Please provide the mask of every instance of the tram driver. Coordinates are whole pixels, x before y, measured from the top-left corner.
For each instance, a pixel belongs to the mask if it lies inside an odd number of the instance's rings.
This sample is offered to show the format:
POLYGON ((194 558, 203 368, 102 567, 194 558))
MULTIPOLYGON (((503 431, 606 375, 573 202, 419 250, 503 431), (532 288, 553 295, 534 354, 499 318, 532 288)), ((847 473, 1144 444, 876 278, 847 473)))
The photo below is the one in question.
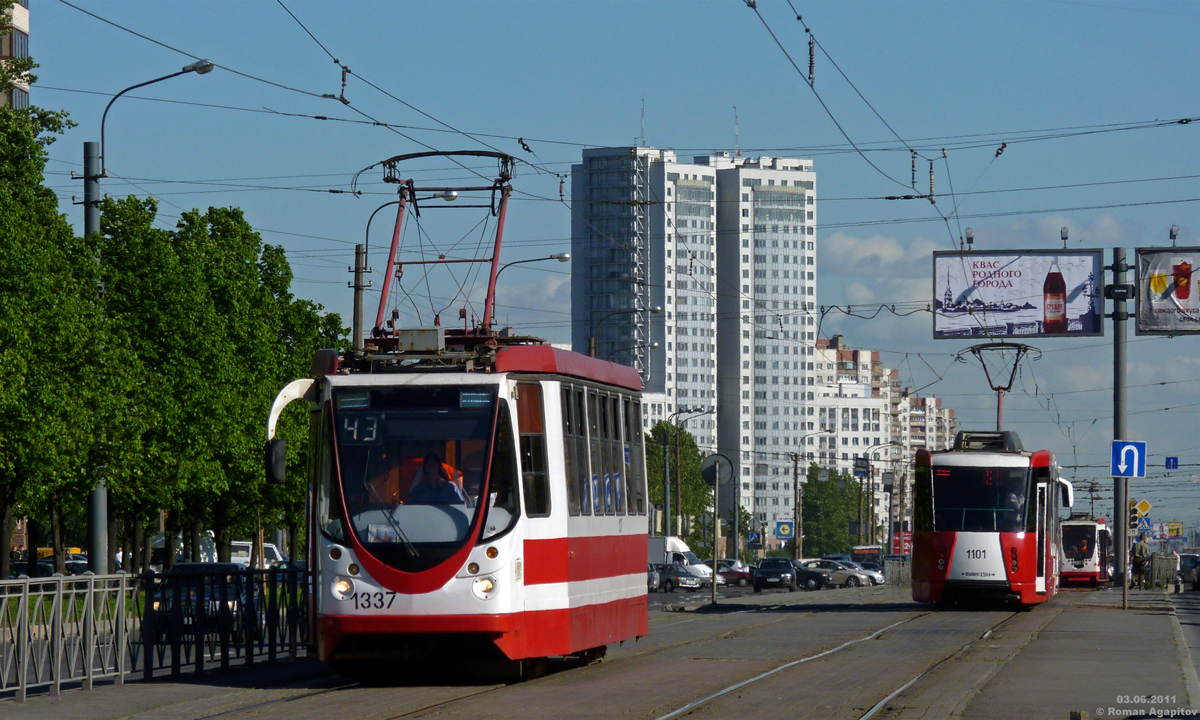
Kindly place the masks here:
POLYGON ((407 504, 466 504, 467 497, 461 486, 463 476, 451 466, 443 462, 440 456, 435 451, 425 455, 421 468, 417 471, 406 499, 407 504))

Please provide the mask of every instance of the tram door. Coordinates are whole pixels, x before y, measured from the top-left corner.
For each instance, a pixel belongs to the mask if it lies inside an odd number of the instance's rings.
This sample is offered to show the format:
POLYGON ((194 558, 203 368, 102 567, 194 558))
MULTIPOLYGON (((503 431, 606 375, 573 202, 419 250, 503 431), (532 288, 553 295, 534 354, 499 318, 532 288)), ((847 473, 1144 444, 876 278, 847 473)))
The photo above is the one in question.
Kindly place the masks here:
POLYGON ((1046 593, 1046 575, 1047 519, 1048 512, 1047 487, 1044 483, 1038 483, 1036 497, 1036 546, 1037 550, 1035 588, 1036 593, 1046 593))

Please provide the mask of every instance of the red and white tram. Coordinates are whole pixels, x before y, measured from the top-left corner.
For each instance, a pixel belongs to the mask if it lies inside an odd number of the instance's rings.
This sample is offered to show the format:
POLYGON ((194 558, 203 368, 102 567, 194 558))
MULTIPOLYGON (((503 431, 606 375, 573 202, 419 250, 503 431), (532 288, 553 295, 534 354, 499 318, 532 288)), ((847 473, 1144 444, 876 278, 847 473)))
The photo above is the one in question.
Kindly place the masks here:
POLYGON ((1110 581, 1109 565, 1111 558, 1111 537, 1105 519, 1095 519, 1085 516, 1073 518, 1062 523, 1061 564, 1060 576, 1063 584, 1076 583, 1096 585, 1110 581))
POLYGON ((941 602, 964 599, 1007 599, 1026 605, 1047 601, 1057 592, 1059 576, 1059 508, 1073 504, 1073 487, 1060 477, 1051 451, 1024 452, 1017 434, 1008 431, 982 432, 959 432, 956 437, 953 450, 945 452, 918 451, 915 461, 914 486, 914 528, 912 570, 913 599, 924 602, 941 602))
MULTIPOLYGON (((634 369, 490 330, 490 320, 508 179, 503 171, 495 189, 500 198, 495 249, 483 322, 474 328, 396 331, 378 323, 364 350, 340 355, 328 349, 315 353, 312 377, 293 382, 277 396, 268 420, 267 474, 281 480, 284 448, 273 436, 283 406, 305 398, 311 409, 308 552, 311 642, 318 657, 353 673, 400 661, 423 665, 448 657, 455 664, 536 669, 545 657, 575 655, 590 659, 602 656, 606 645, 645 635, 648 627, 645 563, 648 525, 640 375, 634 369)), ((402 190, 398 228, 407 196, 417 191, 410 181, 402 190)))

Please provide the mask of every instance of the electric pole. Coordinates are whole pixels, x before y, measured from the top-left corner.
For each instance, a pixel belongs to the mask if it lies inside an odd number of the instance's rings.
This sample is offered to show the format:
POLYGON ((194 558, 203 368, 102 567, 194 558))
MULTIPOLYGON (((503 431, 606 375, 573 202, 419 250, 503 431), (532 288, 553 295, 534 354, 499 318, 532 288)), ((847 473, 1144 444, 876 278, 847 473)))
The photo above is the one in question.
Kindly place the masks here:
POLYGON ((797 561, 802 559, 803 520, 802 507, 802 494, 799 479, 799 465, 801 454, 792 452, 792 458, 794 465, 793 482, 794 488, 794 525, 793 529, 794 545, 794 556, 797 561))
POLYGON ((355 264, 351 270, 354 274, 354 281, 348 285, 353 289, 353 349, 360 352, 363 348, 363 330, 362 321, 363 291, 370 283, 364 284, 365 260, 364 244, 356 244, 355 249, 355 264))

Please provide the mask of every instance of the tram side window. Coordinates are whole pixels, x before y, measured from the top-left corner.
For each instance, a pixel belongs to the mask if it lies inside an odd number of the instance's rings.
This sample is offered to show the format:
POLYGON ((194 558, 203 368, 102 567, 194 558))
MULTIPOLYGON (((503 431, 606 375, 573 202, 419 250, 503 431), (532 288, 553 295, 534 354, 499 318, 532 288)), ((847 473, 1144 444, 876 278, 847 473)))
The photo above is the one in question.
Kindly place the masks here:
POLYGON ((614 512, 619 515, 625 515, 626 495, 625 484, 626 480, 624 451, 622 431, 623 427, 620 398, 614 394, 608 398, 610 412, 608 419, 610 426, 609 454, 612 491, 614 512))
POLYGON ((507 402, 500 400, 488 488, 488 507, 480 540, 485 541, 507 531, 514 523, 519 511, 519 503, 514 480, 517 474, 515 446, 511 425, 511 420, 507 402))
POLYGON ((561 393, 561 413, 563 425, 564 475, 566 482, 569 515, 579 515, 581 507, 579 486, 577 481, 579 460, 576 453, 576 442, 577 428, 575 420, 573 389, 564 384, 561 393))
POLYGON ((330 421, 327 410, 320 422, 320 433, 315 461, 319 472, 317 476, 317 511, 318 521, 323 532, 336 542, 347 543, 345 525, 337 498, 333 495, 332 486, 334 481, 333 458, 334 457, 329 429, 330 421))
POLYGON ((604 423, 600 412, 607 407, 595 391, 588 389, 587 394, 587 408, 591 466, 592 502, 594 514, 599 515, 605 514, 605 482, 606 464, 604 458, 604 440, 601 434, 604 423))
POLYGON ((572 408, 575 418, 575 426, 577 434, 575 438, 575 457, 578 465, 575 478, 579 492, 579 496, 581 504, 581 514, 586 515, 592 514, 593 502, 592 504, 593 492, 591 488, 591 473, 589 455, 587 431, 587 418, 585 398, 585 391, 581 388, 573 388, 572 392, 573 398, 572 408))
POLYGON ((913 509, 914 519, 914 531, 933 531, 932 484, 931 467, 918 464, 915 469, 914 486, 913 485, 914 503, 913 509))
POLYGON ((525 514, 530 517, 546 516, 550 514, 550 502, 544 416, 541 385, 534 383, 518 385, 517 409, 520 438, 520 449, 525 506, 525 514))
POLYGON ((627 458, 626 471, 627 503, 630 514, 645 514, 644 475, 644 461, 640 402, 625 397, 624 402, 625 436, 625 449, 627 458))

